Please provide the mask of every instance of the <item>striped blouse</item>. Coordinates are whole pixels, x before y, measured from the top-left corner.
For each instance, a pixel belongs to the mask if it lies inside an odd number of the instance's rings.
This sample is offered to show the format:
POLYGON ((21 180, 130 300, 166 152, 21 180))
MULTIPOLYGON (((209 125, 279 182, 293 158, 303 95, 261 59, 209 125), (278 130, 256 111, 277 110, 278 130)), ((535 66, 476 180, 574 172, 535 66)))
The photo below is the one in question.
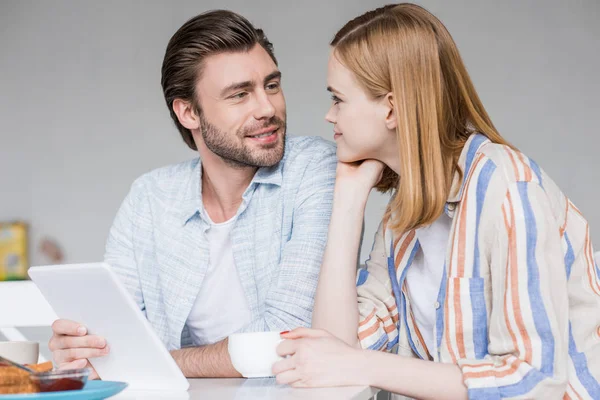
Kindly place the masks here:
POLYGON ((407 271, 420 247, 415 229, 397 237, 382 223, 376 235, 374 245, 365 267, 358 270, 357 287, 360 318, 358 336, 363 348, 394 352, 401 355, 457 364, 460 368, 471 399, 524 398, 585 398, 600 399, 600 271, 594 260, 588 224, 581 213, 534 161, 506 146, 492 143, 483 135, 475 134, 468 140, 459 159, 459 167, 464 173, 462 179, 456 174, 444 212, 453 219, 446 251, 444 271, 435 306, 434 349, 429 353, 415 322, 405 280, 407 271))

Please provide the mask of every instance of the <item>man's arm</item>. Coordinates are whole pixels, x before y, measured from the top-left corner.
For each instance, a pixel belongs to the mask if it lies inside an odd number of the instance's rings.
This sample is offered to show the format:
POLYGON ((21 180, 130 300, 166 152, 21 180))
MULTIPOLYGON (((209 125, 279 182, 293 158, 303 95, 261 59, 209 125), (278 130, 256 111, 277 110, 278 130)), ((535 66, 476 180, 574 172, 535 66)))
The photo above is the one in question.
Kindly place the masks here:
POLYGON ((302 151, 317 153, 308 162, 295 197, 291 237, 284 247, 279 267, 278 277, 272 284, 267 295, 263 314, 240 331, 242 332, 269 331, 285 331, 300 327, 309 327, 311 323, 314 300, 320 269, 327 240, 327 235, 333 204, 333 193, 337 162, 334 147, 320 149, 306 149, 302 151))
MULTIPOLYGON (((280 266, 279 278, 270 289, 266 301, 264 313, 239 331, 241 332, 272 331, 281 331, 310 326, 315 293, 320 268, 327 238, 327 232, 332 209, 333 191, 337 161, 335 154, 335 149, 331 148, 316 155, 309 163, 302 178, 294 206, 293 232, 290 240, 285 245, 280 266)), ((199 347, 191 347, 171 351, 171 354, 186 377, 201 377, 232 378, 241 376, 231 363, 227 347, 228 338, 215 344, 199 347)))
POLYGON ((238 378, 242 376, 239 373, 233 366, 230 359, 228 351, 228 338, 214 344, 198 347, 190 347, 171 351, 172 356, 186 377, 191 378, 238 378))

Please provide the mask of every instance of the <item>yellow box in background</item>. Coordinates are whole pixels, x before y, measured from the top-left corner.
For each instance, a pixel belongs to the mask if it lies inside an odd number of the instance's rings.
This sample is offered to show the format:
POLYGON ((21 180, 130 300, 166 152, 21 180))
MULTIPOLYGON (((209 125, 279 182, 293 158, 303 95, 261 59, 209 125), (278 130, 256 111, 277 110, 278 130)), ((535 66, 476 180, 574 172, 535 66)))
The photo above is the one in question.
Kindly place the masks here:
POLYGON ((29 267, 28 252, 28 227, 26 223, 20 222, 13 222, 9 223, 0 223, 0 281, 13 280, 23 280, 28 279, 27 271, 29 267))

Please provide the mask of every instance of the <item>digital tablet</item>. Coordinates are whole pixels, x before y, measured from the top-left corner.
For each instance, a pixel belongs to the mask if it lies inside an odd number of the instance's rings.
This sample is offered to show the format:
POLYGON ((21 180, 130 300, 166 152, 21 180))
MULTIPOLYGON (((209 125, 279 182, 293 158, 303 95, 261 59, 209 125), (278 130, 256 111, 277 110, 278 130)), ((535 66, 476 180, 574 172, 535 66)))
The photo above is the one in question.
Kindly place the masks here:
POLYGON ((164 345, 155 333, 151 325, 109 265, 102 263, 82 264, 60 265, 33 267, 29 269, 29 275, 59 317, 81 323, 88 329, 88 333, 104 337, 110 347, 110 353, 102 357, 88 359, 102 380, 127 382, 132 390, 157 390, 184 391, 188 389, 189 383, 164 345))

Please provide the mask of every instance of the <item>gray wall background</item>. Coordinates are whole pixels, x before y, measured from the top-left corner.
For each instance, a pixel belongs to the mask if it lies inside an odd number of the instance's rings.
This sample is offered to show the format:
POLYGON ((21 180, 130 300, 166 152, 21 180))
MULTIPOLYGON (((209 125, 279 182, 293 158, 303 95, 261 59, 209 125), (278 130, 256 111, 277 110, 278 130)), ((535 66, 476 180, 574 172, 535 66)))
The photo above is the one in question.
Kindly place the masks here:
MULTIPOLYGON (((22 219, 31 222, 33 264, 45 262, 35 248, 41 236, 53 236, 63 245, 68 263, 101 260, 105 239, 115 213, 134 178, 149 170, 196 156, 182 142, 169 117, 160 88, 160 66, 168 39, 188 18, 211 8, 228 8, 241 13, 267 32, 275 48, 284 77, 283 83, 288 105, 290 135, 318 135, 332 140, 332 128, 323 120, 330 101, 325 89, 328 42, 346 20, 388 1, 363 0, 295 1, 139 1, 27 1, 5 0, 0 1, 0 220, 22 219)), ((419 2, 439 17, 453 34, 481 97, 501 133, 545 168, 590 220, 594 237, 600 234, 598 136, 600 49, 600 3, 596 0, 581 1, 464 1, 424 0, 419 2)), ((372 238, 387 201, 385 197, 374 194, 368 205, 361 259, 367 258, 372 238)))

